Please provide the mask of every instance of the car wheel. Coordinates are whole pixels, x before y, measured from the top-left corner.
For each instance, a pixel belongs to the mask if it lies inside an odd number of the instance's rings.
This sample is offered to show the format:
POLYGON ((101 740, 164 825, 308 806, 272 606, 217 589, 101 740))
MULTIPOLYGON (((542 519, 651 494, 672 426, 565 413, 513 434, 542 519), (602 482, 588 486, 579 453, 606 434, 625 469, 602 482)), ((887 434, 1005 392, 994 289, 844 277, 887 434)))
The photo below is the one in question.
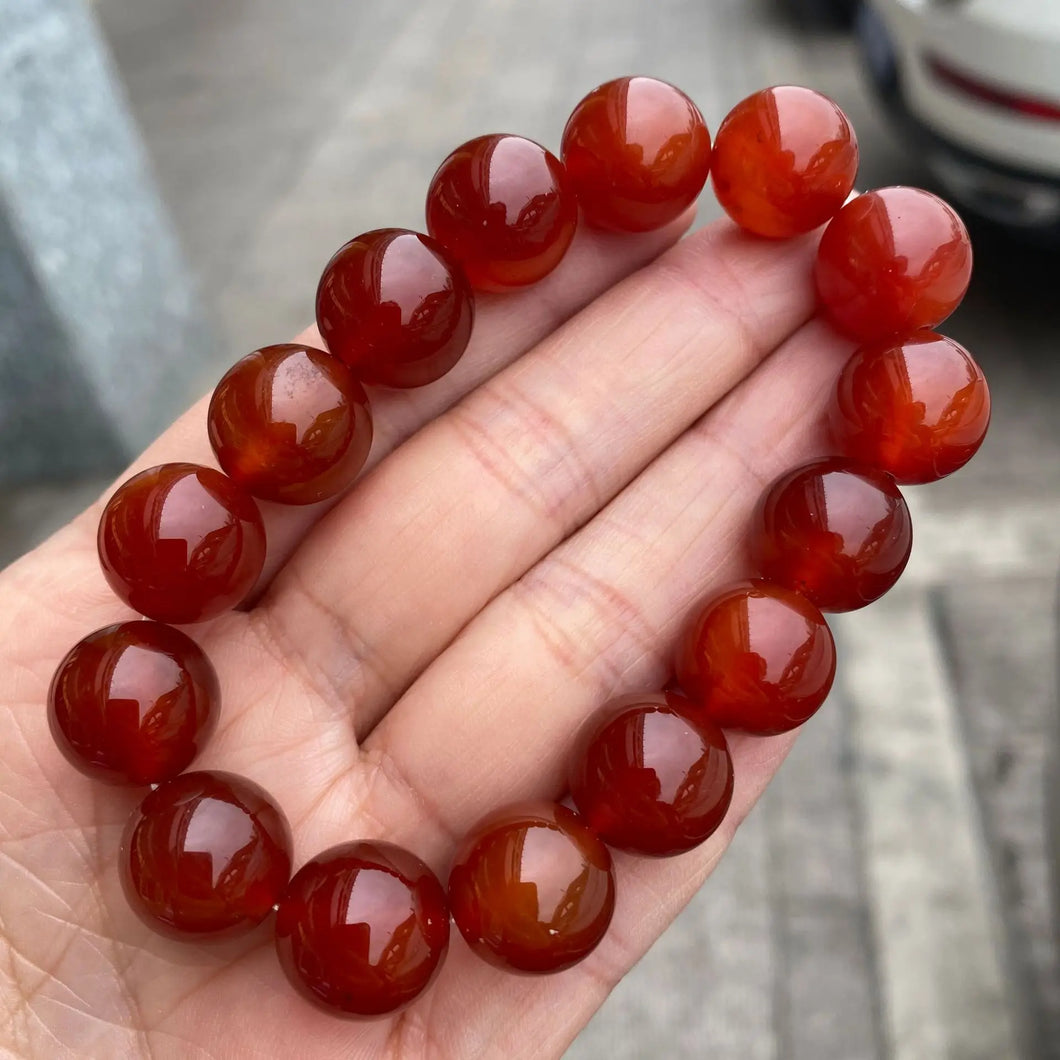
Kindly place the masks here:
POLYGON ((858 5, 857 0, 781 0, 781 6, 793 14, 800 23, 807 26, 826 28, 845 29, 851 26, 858 5))

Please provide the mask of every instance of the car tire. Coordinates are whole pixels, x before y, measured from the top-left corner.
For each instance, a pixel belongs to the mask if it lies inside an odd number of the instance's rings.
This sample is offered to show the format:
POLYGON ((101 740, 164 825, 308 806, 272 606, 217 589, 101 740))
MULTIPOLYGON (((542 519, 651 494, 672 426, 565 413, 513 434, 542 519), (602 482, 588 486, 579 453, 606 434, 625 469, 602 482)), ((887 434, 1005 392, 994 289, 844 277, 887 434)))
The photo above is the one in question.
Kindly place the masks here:
POLYGON ((782 0, 782 6, 792 13, 800 24, 811 27, 838 29, 847 29, 852 25, 857 6, 857 0, 782 0))

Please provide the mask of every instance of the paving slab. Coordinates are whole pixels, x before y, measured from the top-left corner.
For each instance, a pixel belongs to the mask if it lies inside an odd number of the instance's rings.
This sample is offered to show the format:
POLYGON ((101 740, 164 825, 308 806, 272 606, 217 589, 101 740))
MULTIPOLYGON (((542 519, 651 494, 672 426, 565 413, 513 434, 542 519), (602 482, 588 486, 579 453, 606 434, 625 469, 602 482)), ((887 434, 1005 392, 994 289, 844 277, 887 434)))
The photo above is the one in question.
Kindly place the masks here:
POLYGON ((837 680, 852 704, 857 797, 864 829, 865 866, 888 1054, 896 1060, 936 1060, 942 1056, 967 1060, 996 1060, 1021 1056, 1012 986, 1003 963, 1004 941, 999 903, 958 720, 958 710, 925 589, 901 585, 865 611, 834 617, 841 666, 837 680))
POLYGON ((943 587, 934 600, 961 707, 959 721, 979 802, 1006 931, 1005 963, 1015 991, 1028 1056, 1057 1060, 1060 1055, 1060 869, 1046 834, 1060 811, 1053 800, 1060 775, 1060 708, 1057 697, 1057 587, 1054 577, 1025 576, 979 578, 943 587))

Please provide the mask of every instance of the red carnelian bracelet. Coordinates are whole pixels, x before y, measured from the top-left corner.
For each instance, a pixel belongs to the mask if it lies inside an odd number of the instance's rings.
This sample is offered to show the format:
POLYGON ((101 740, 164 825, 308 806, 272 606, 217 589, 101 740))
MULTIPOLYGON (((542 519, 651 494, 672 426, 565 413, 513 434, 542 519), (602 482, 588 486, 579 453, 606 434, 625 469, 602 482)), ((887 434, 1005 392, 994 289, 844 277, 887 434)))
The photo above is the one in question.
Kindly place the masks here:
POLYGON ((472 950, 499 967, 530 973, 555 972, 585 958, 604 936, 614 909, 615 881, 609 847, 648 856, 678 855, 705 841, 724 819, 733 791, 733 768, 723 729, 778 734, 804 723, 823 703, 836 673, 834 642, 821 612, 855 610, 893 586, 911 553, 911 518, 897 484, 931 482, 963 466, 980 446, 990 418, 988 385, 967 350, 932 330, 960 304, 973 261, 966 228, 950 207, 926 191, 894 186, 849 199, 857 171, 858 144, 847 118, 830 99, 802 87, 771 87, 744 100, 723 120, 713 145, 699 110, 681 91, 659 80, 635 76, 605 83, 578 103, 563 132, 561 158, 517 135, 480 136, 452 152, 435 174, 426 200, 427 235, 399 229, 373 230, 345 244, 326 265, 317 294, 315 316, 330 353, 298 344, 271 345, 239 361, 217 385, 208 413, 208 434, 222 471, 187 463, 170 463, 136 474, 117 489, 102 514, 97 541, 102 568, 117 596, 148 620, 118 623, 88 635, 61 662, 49 692, 49 720, 57 745, 77 769, 107 782, 153 786, 127 824, 119 858, 122 883, 132 908, 152 929, 183 940, 225 937, 256 927, 276 908, 275 941, 281 965, 296 990, 328 1011, 349 1017, 388 1014, 415 999, 435 977, 448 946, 451 916, 472 950), (212 665, 194 641, 171 625, 206 620, 243 601, 262 575, 267 540, 256 498, 303 505, 337 496, 351 485, 369 454, 373 428, 364 383, 394 387, 426 385, 452 368, 468 344, 474 313, 473 290, 507 291, 539 281, 562 261, 579 221, 620 232, 651 231, 677 218, 697 197, 710 173, 723 209, 748 232, 767 239, 792 237, 828 223, 816 253, 815 278, 821 312, 842 332, 862 344, 841 373, 829 417, 838 455, 794 469, 767 490, 755 518, 752 545, 758 577, 719 589, 692 617, 676 653, 677 690, 622 696, 587 720, 568 760, 569 791, 577 811, 547 800, 507 806, 481 820, 458 845, 446 889, 420 858, 387 842, 353 841, 318 854, 293 875, 290 825, 270 795, 247 779, 217 771, 185 772, 217 723, 219 687, 212 665))

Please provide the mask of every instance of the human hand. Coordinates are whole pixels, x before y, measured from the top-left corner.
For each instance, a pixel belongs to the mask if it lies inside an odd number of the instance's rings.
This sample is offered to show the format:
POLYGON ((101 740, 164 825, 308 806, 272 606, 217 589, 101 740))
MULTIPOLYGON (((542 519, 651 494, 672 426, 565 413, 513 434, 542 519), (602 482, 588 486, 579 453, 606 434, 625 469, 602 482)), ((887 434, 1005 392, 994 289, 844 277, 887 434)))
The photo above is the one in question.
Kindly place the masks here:
MULTIPOLYGON (((566 752, 583 717, 615 693, 662 687, 680 622, 702 592, 749 571, 745 545, 751 512, 765 484, 782 471, 826 451, 819 414, 851 345, 811 318, 813 235, 777 244, 743 236, 726 221, 674 244, 691 219, 641 238, 582 232, 558 270, 526 293, 481 297, 472 346, 452 373, 423 390, 372 394, 376 433, 369 471, 330 512, 262 505, 271 543, 266 579, 254 606, 190 629, 219 670, 223 701, 220 727, 194 767, 237 771, 269 789, 292 821, 296 865, 336 842, 378 836, 406 846, 444 875, 455 840, 490 808, 519 798, 561 794, 566 752)), ((317 1011, 291 991, 273 954, 268 925, 238 941, 206 946, 154 936, 127 908, 118 880, 117 855, 123 825, 144 791, 104 787, 74 772, 51 743, 45 709, 48 681, 63 654, 89 631, 132 616, 107 588, 95 554, 98 504, 0 575, 0 702, 7 717, 0 758, 1 950, 7 1048, 23 1056, 546 1056, 558 1054, 707 877, 793 739, 730 736, 737 786, 727 821, 700 849, 662 862, 617 855, 618 905, 609 933, 588 959, 566 973, 532 978, 505 974, 473 957, 456 932, 438 981, 416 1004, 389 1020, 346 1022, 317 1011)), ((203 400, 138 460, 135 470, 174 459, 211 464, 203 400)))

